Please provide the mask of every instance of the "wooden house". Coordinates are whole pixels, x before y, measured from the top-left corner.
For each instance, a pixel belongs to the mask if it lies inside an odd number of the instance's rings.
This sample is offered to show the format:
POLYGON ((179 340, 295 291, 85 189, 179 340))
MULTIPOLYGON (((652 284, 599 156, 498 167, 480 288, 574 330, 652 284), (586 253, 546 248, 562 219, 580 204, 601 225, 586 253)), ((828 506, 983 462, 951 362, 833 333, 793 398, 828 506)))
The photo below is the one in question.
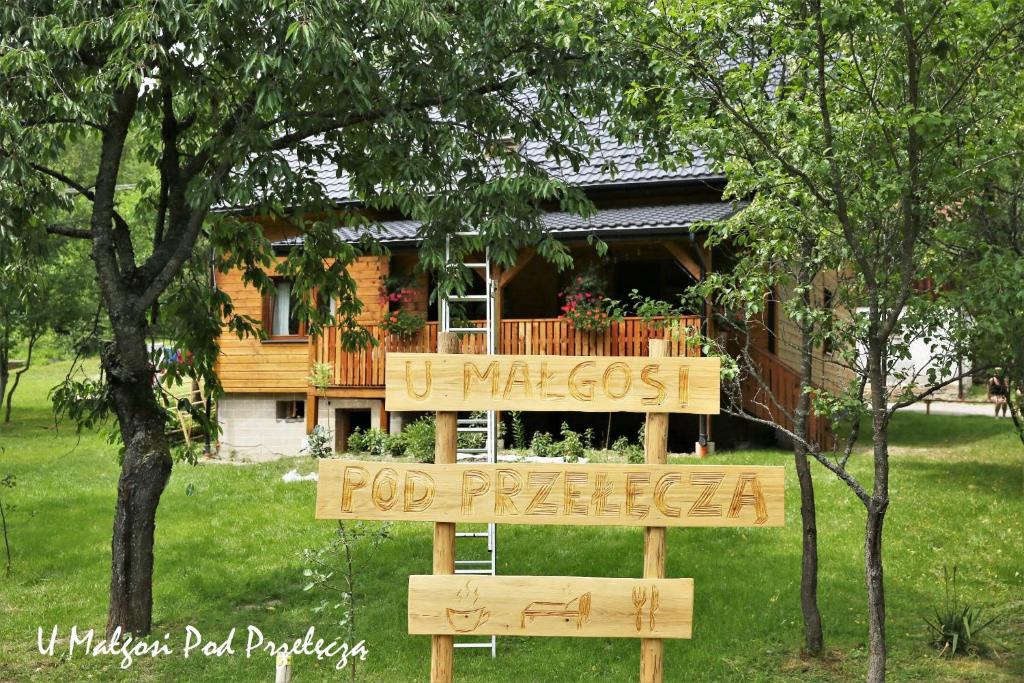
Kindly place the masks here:
MULTIPOLYGON (((497 353, 646 356, 648 338, 673 335, 628 314, 602 332, 582 332, 562 316, 562 293, 582 269, 592 267, 602 278, 605 296, 626 300, 633 289, 646 296, 670 300, 720 265, 727 267, 732 255, 726 250, 705 248, 701 225, 730 218, 744 205, 722 201, 725 178, 698 155, 689 166, 673 170, 637 165, 636 149, 605 140, 599 155, 577 171, 554 167, 550 170, 586 192, 598 210, 589 219, 554 211, 543 216, 544 227, 573 250, 577 270, 561 273, 530 250, 523 250, 513 268, 493 272, 497 353), (587 239, 596 235, 609 246, 606 256, 599 259, 587 239), (603 170, 611 160, 619 171, 613 176, 603 170)), ((413 415, 387 414, 383 399, 384 368, 390 351, 436 351, 437 307, 430 304, 431 280, 417 270, 417 224, 406 219, 381 220, 381 240, 391 252, 387 256, 359 258, 350 268, 364 307, 361 321, 379 343, 355 352, 344 350, 337 327, 311 337, 290 313, 290 283, 280 278, 275 295, 266 298, 243 284, 240 271, 217 275, 216 286, 230 294, 238 312, 264 321, 266 339, 221 337, 222 353, 217 369, 225 392, 218 405, 221 456, 260 459, 297 453, 304 436, 318 423, 333 431, 338 451, 345 448, 347 436, 357 427, 398 431, 413 415), (422 329, 406 337, 388 333, 381 323, 398 309, 414 313, 427 320, 422 329), (316 363, 329 364, 332 376, 326 393, 312 388, 309 377, 316 363), (400 295, 388 297, 387 286, 401 283, 400 295)), ((795 368, 795 335, 779 314, 779 305, 770 305, 754 350, 766 379, 790 406, 800 390, 795 368)), ((673 415, 670 436, 674 450, 693 450, 695 442, 714 439, 720 446, 751 439, 754 435, 744 421, 673 415)), ((636 435, 640 418, 624 415, 568 417, 576 429, 591 425, 600 443, 620 434, 636 435)), ((301 238, 270 219, 261 223, 280 254, 301 247, 301 238)), ((323 186, 339 204, 352 202, 345 183, 331 166, 317 169, 323 186)), ((530 414, 531 427, 557 432, 564 415, 530 414)), ((695 309, 682 326, 708 329, 707 310, 695 309)), ((674 354, 699 353, 676 335, 672 342, 674 354)), ((464 338, 464 352, 483 352, 478 335, 464 338)), ((829 381, 829 367, 823 357, 817 365, 818 381, 829 381)), ((340 228, 346 240, 359 237, 352 229, 340 228)))

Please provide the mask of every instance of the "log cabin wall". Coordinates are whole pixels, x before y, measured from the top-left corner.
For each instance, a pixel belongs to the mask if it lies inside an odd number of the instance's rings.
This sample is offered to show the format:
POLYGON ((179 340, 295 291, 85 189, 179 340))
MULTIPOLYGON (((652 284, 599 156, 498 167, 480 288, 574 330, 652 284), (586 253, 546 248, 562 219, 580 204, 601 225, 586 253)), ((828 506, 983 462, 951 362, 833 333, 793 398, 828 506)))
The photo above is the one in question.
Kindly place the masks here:
MULTIPOLYGON (((217 365, 217 371, 226 393, 256 393, 307 392, 310 371, 309 343, 306 338, 262 340, 250 337, 240 339, 231 333, 221 336, 221 355, 217 365)), ((364 306, 360 321, 368 324, 380 322, 386 307, 380 300, 380 289, 388 271, 387 257, 368 256, 358 258, 348 270, 356 282, 356 292, 364 306)), ((241 270, 217 274, 217 287, 231 297, 237 314, 252 316, 259 321, 263 315, 263 298, 257 290, 243 284, 241 270)))
MULTIPOLYGON (((801 336, 799 328, 785 313, 785 303, 795 296, 792 287, 779 287, 776 293, 777 304, 774 308, 775 354, 787 367, 799 372, 800 364, 800 342, 801 336)), ((814 351, 812 372, 815 384, 832 390, 840 389, 852 378, 851 372, 833 362, 834 357, 829 348, 818 345, 814 351)), ((818 276, 815 281, 812 295, 816 305, 822 305, 829 296, 838 289, 838 275, 831 271, 818 276)), ((767 341, 758 348, 768 348, 767 341)))

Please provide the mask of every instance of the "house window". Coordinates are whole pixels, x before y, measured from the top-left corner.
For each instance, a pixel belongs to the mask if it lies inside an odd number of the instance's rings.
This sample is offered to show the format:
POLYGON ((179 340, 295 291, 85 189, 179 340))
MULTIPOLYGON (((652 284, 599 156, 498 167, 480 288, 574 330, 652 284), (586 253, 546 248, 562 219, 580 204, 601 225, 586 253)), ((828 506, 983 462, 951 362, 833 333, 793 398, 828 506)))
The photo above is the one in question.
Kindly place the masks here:
POLYGON ((289 337, 302 336, 306 334, 306 327, 304 322, 299 319, 296 313, 298 301, 293 283, 284 279, 275 279, 273 289, 264 296, 263 324, 270 337, 289 337))
POLYGON ((281 400, 276 402, 276 419, 288 421, 291 420, 300 420, 305 418, 305 400, 281 400))

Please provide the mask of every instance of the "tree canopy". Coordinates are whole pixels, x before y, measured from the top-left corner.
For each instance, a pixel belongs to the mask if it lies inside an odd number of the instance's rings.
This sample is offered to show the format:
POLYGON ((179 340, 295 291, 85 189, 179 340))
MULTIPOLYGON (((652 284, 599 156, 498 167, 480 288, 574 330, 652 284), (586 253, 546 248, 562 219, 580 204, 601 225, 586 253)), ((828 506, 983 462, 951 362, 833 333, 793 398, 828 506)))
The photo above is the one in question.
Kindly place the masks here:
POLYGON ((615 108, 642 52, 610 47, 579 33, 574 15, 542 2, 423 3, 416 0, 337 1, 245 0, 80 3, 67 0, 19 0, 0 6, 0 174, 8 185, 38 185, 37 201, 60 202, 68 188, 91 206, 84 220, 35 220, 19 228, 87 240, 112 338, 101 355, 110 398, 125 446, 113 545, 114 560, 108 629, 149 630, 154 512, 171 467, 145 339, 161 297, 178 282, 165 322, 190 344, 210 383, 222 319, 237 334, 258 332, 223 293, 188 285, 187 264, 201 269, 201 241, 221 248, 218 268, 241 268, 248 283, 266 290, 274 268, 293 277, 301 296, 297 310, 316 332, 327 316, 314 305, 312 292, 338 300, 337 321, 354 333, 360 305, 346 268, 360 248, 340 240, 332 230, 341 222, 364 225, 378 213, 397 212, 422 223, 423 261, 430 269, 442 266, 444 236, 467 225, 479 230, 495 261, 509 263, 520 245, 537 242, 541 255, 565 263, 565 249, 541 235, 538 218, 542 202, 577 211, 587 208, 585 200, 524 154, 523 141, 541 142, 550 158, 578 164, 596 143, 584 120, 615 108), (278 264, 254 214, 289 223, 305 236, 304 245, 278 264), (90 135, 99 137, 98 155, 84 182, 61 170, 59 160, 67 145, 90 135), (129 212, 118 192, 130 147, 151 170, 138 184, 138 211, 129 212), (330 161, 363 209, 335 206, 316 171, 330 161), (243 209, 211 221, 211 209, 243 209))
POLYGON ((638 126, 659 128, 678 150, 697 144, 727 173, 730 194, 754 201, 739 221, 712 228, 713 236, 739 245, 741 266, 729 277, 719 278, 708 288, 722 302, 756 314, 769 286, 782 282, 805 292, 822 268, 838 274, 828 306, 797 298, 786 310, 812 342, 827 339, 834 350, 826 360, 846 370, 851 381, 842 396, 815 389, 819 409, 850 420, 850 438, 838 455, 817 459, 848 484, 866 508, 865 565, 869 601, 869 681, 884 681, 886 654, 881 529, 890 502, 888 432, 892 412, 937 389, 936 374, 921 377, 898 367, 914 341, 923 340, 933 348, 933 368, 947 369, 968 353, 979 330, 966 280, 983 275, 963 256, 980 235, 959 212, 999 171, 998 158, 1020 153, 1018 63, 1024 7, 1014 0, 992 2, 911 0, 887 2, 810 0, 776 2, 655 0, 647 4, 609 0, 603 14, 590 13, 595 32, 608 31, 627 44, 647 49, 655 79, 637 83, 631 91, 638 101, 658 100, 660 114, 639 121, 638 126), (863 415, 871 426, 874 467, 871 482, 860 483, 846 468, 863 415), (632 21, 620 16, 632 9, 632 21))

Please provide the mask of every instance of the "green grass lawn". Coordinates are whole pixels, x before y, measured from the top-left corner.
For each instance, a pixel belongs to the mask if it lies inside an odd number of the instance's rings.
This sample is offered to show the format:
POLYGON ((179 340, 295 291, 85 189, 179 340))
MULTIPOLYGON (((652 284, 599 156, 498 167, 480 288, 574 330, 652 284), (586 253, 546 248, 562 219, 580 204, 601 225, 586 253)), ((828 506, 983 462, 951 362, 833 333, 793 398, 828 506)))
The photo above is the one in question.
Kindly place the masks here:
MULTIPOLYGON (((314 484, 281 482, 281 474, 294 467, 305 473, 316 465, 307 458, 245 467, 226 465, 176 466, 158 515, 155 579, 155 634, 169 633, 175 655, 140 659, 128 670, 120 670, 118 657, 44 657, 36 649, 36 627, 103 628, 105 621, 111 527, 117 476, 116 449, 100 434, 77 435, 69 425, 55 430, 45 394, 67 368, 59 362, 29 371, 15 404, 14 423, 0 426, 0 475, 15 473, 18 487, 0 493, 15 508, 10 517, 15 572, 0 579, 0 681, 160 680, 242 681, 273 680, 274 664, 269 656, 180 657, 185 625, 192 624, 208 638, 224 639, 231 627, 254 625, 275 641, 301 637, 310 625, 330 639, 343 632, 331 615, 312 612, 322 596, 303 591, 301 549, 325 544, 335 525, 313 519, 314 484)), ((886 579, 891 681, 1024 680, 1024 451, 1005 423, 979 417, 946 417, 905 414, 894 421, 892 499, 886 530, 886 579), (928 644, 922 617, 942 599, 942 565, 960 566, 962 596, 1000 618, 983 639, 992 649, 983 656, 954 660, 939 659, 928 644)), ((795 476, 787 474, 787 526, 782 529, 671 529, 668 535, 668 576, 695 578, 694 639, 666 643, 666 681, 858 680, 864 672, 866 631, 862 561, 863 508, 844 486, 818 467, 816 471, 822 568, 819 593, 830 654, 820 662, 800 658, 798 494, 795 476)), ((397 523, 392 536, 375 554, 361 557, 359 633, 370 653, 359 674, 366 681, 424 681, 429 672, 429 639, 405 634, 406 576, 431 571, 431 526, 397 523)), ((456 653, 458 681, 629 681, 637 678, 639 643, 628 639, 500 638, 498 660, 470 650, 456 653)), ((640 576, 642 548, 640 528, 500 527, 499 569, 502 574, 640 576)), ((332 663, 295 658, 295 682, 342 679, 332 663)), ((766 450, 719 454, 716 461, 790 465, 785 453, 766 450)), ((858 453, 852 465, 858 476, 869 477, 869 458, 858 453)), ((236 652, 245 646, 243 632, 236 639, 236 652)))

